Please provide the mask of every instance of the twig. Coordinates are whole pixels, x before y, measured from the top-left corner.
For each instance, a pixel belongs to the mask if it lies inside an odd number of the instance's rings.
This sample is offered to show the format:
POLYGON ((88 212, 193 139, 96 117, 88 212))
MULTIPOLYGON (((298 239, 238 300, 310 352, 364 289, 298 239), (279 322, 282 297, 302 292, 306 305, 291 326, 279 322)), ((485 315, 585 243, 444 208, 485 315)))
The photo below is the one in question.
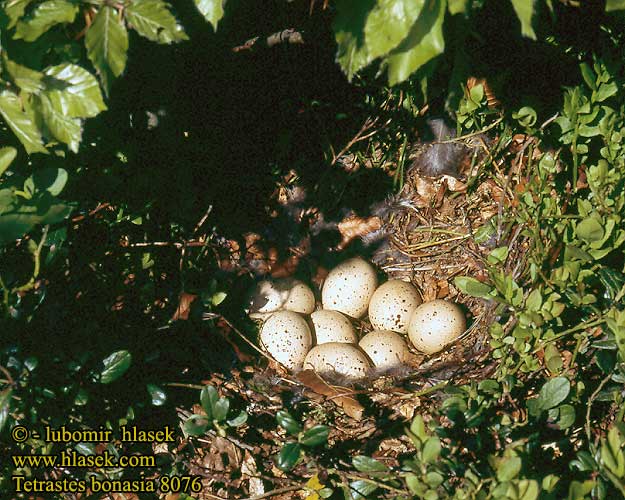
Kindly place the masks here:
POLYGON ((585 428, 588 441, 590 446, 591 442, 591 431, 590 416, 592 405, 594 401, 607 382, 612 378, 612 372, 602 379, 602 380, 596 389, 589 398, 587 407, 586 416, 586 423, 585 428))
POLYGON ((305 43, 301 33, 297 31, 293 28, 289 28, 279 32, 274 33, 262 39, 258 36, 248 40, 244 44, 237 46, 232 49, 233 52, 238 52, 248 50, 253 50, 259 46, 262 48, 271 48, 279 44, 285 43, 292 44, 303 44, 305 43))
POLYGON ((240 500, 259 500, 270 497, 275 496, 280 494, 303 489, 301 486, 291 486, 287 487, 281 488, 267 492, 263 494, 245 498, 240 500))

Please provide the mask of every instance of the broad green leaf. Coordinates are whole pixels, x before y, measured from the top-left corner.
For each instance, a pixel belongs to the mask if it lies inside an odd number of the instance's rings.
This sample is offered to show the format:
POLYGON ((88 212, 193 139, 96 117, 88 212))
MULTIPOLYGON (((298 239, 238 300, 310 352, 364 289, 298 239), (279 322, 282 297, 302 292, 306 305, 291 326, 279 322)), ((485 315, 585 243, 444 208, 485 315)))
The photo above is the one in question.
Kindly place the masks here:
POLYGON ((207 417, 203 415, 193 414, 184 422, 183 427, 184 432, 189 435, 196 436, 201 436, 205 434, 210 425, 207 417))
POLYGON ((282 470, 287 471, 291 469, 296 465, 300 458, 302 453, 302 449, 300 443, 288 443, 283 446, 278 455, 276 460, 276 464, 278 468, 282 470))
POLYGON ((555 407, 567 398, 570 391, 570 384, 569 380, 563 377, 556 377, 546 382, 540 390, 538 401, 541 409, 543 410, 547 410, 555 407))
POLYGON ((584 62, 580 64, 580 69, 583 78, 586 83, 590 89, 595 90, 596 88, 596 76, 590 65, 584 62))
POLYGON ((379 461, 373 458, 361 455, 353 457, 352 462, 355 468, 360 472, 368 473, 377 472, 386 472, 389 470, 388 467, 379 461))
POLYGON ((58 112, 52 104, 48 96, 44 93, 36 99, 39 104, 38 110, 49 133, 53 138, 68 145, 69 149, 77 154, 82 137, 82 127, 80 119, 76 118, 70 118, 58 112))
POLYGON ((540 490, 540 486, 536 480, 523 479, 519 481, 517 486, 518 490, 518 497, 515 497, 521 500, 537 500, 539 496, 540 490))
POLYGON ((522 35, 535 40, 536 36, 532 26, 532 18, 534 14, 535 0, 511 0, 514 9, 521 24, 522 35))
POLYGON ((101 7, 86 34, 85 41, 88 56, 101 78, 104 88, 108 90, 114 78, 120 76, 126 67, 128 44, 128 33, 116 10, 106 5, 101 7))
POLYGON ((60 202, 47 193, 43 196, 27 202, 20 200, 20 204, 6 206, 3 199, 3 193, 11 190, 0 190, 0 235, 0 244, 11 242, 22 237, 39 224, 54 224, 62 221, 70 214, 72 209, 70 206, 60 202))
POLYGON ((195 0, 195 4, 199 11, 206 20, 212 25, 214 30, 216 31, 218 26, 219 21, 223 18, 224 12, 224 6, 225 0, 195 0))
POLYGON ((373 482, 362 480, 356 480, 351 482, 348 486, 348 490, 353 500, 363 500, 376 491, 379 487, 373 482))
POLYGON ((497 476, 498 480, 502 482, 509 481, 515 478, 519 473, 521 469, 522 463, 521 459, 516 456, 502 458, 497 467, 497 476))
POLYGON ((26 67, 9 60, 5 52, 3 55, 3 61, 8 74, 10 75, 10 79, 23 91, 30 93, 37 93, 44 89, 43 78, 43 74, 37 71, 32 70, 26 67))
POLYGON ((237 427, 242 425, 246 423, 248 419, 248 415, 245 411, 241 411, 235 418, 227 420, 227 424, 231 426, 232 427, 237 427))
POLYGON ((98 83, 95 77, 85 69, 75 64, 64 63, 56 66, 50 67, 45 70, 46 79, 47 95, 55 110, 64 116, 71 118, 85 118, 94 117, 106 108, 98 83))
POLYGON ((439 438, 434 436, 427 439, 424 445, 422 458, 424 463, 432 463, 437 460, 440 454, 441 450, 441 446, 439 438))
POLYGON ((292 435, 296 435, 300 433, 302 429, 301 425, 293 418, 291 414, 283 410, 279 410, 276 415, 276 419, 279 425, 285 429, 288 433, 292 435))
POLYGON ((223 422, 226 418, 229 410, 230 402, 228 398, 221 397, 215 402, 213 406, 213 419, 219 422, 223 422))
POLYGON ((0 113, 13 132, 24 146, 28 154, 36 152, 47 153, 42 141, 41 132, 37 126, 33 117, 26 109, 22 107, 22 102, 18 96, 12 92, 5 90, 0 93, 0 113))
POLYGON ((428 438, 428 434, 426 430, 425 423, 422 416, 417 414, 413 419, 409 430, 423 442, 428 438))
POLYGON ((13 147, 4 147, 0 149, 0 177, 13 161, 17 154, 17 150, 13 147))
MULTIPOLYGON (((443 24, 446 8, 446 0, 434 0, 427 3, 411 28, 407 38, 387 57, 389 85, 394 85, 405 80, 415 71, 429 61, 443 52, 445 45, 443 33, 443 24)), ((425 3, 421 0, 420 3, 425 3)))
POLYGON ((201 391, 200 396, 200 402, 202 407, 210 420, 214 419, 213 413, 213 409, 215 405, 219 398, 218 392, 214 387, 210 385, 206 385, 201 391))
POLYGON ((572 481, 569 486, 567 500, 585 500, 588 494, 592 491, 595 486, 595 481, 591 480, 588 480, 583 482, 576 481, 572 481))
POLYGON ((328 437, 329 433, 329 428, 325 425, 315 425, 303 433, 299 440, 302 445, 314 447, 327 442, 328 437))
POLYGON ((29 18, 19 20, 16 27, 15 39, 23 39, 30 42, 35 40, 53 26, 62 23, 72 23, 74 20, 78 11, 78 6, 66 0, 48 0, 38 5, 28 17, 29 18))
POLYGON ((188 38, 184 31, 177 23, 175 18, 167 8, 167 5, 161 0, 135 0, 126 8, 125 13, 126 19, 139 34, 152 41, 167 44, 177 41, 187 40, 188 38))
POLYGON ((378 0, 377 4, 368 15, 364 29, 365 41, 369 58, 373 60, 388 53, 395 48, 405 39, 423 7, 423 2, 411 0, 378 0))
POLYGON ((34 1, 32 0, 8 0, 4 2, 4 10, 5 14, 9 17, 9 23, 7 27, 9 29, 13 28, 17 23, 18 21, 23 15, 27 6, 34 1))
POLYGON ((593 95, 593 101, 598 102, 602 102, 616 94, 618 91, 618 86, 614 81, 609 83, 602 83, 599 87, 597 91, 593 95))
POLYGON ((146 384, 146 388, 151 397, 151 402, 153 406, 161 406, 165 404, 167 398, 166 393, 162 388, 157 385, 153 384, 146 384))
POLYGON ((617 10, 621 10, 625 9, 625 0, 607 0, 605 8, 607 12, 617 10))
POLYGON ((492 287, 484 283, 483 283, 472 277, 461 276, 455 278, 454 281, 455 286, 459 288, 463 293, 476 297, 485 298, 493 298, 490 294, 492 290, 492 287))
POLYGON ((130 367, 132 359, 131 353, 125 350, 121 350, 113 353, 103 360, 104 367, 100 375, 100 382, 103 384, 108 384, 120 378, 130 367))
POLYGON ((53 167, 47 167, 36 170, 24 183, 24 190, 32 195, 46 191, 53 196, 58 196, 62 191, 68 179, 68 174, 65 169, 53 167))
POLYGON ((562 405, 558 408, 559 412, 559 416, 557 422, 558 427, 562 430, 566 429, 570 427, 574 424, 576 416, 574 406, 567 404, 562 405))
POLYGON ((364 31, 369 13, 375 6, 375 0, 341 0, 336 3, 336 13, 334 23, 334 30, 337 43, 337 61, 350 81, 356 72, 363 68, 373 60, 369 53, 365 40, 365 35, 364 31))
POLYGON ((599 241, 603 238, 604 234, 604 230, 600 222, 593 217, 588 217, 583 220, 577 224, 576 228, 577 236, 586 242, 590 242, 599 241))

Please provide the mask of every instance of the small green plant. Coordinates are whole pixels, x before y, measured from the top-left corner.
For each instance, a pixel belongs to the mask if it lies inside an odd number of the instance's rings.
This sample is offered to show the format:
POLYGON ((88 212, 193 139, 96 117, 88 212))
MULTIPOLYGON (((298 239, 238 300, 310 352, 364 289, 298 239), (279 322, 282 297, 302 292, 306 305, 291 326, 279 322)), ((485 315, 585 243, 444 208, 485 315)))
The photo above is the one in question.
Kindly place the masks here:
POLYGON ((217 434, 222 437, 226 436, 228 428, 241 426, 247 422, 248 414, 244 411, 242 411, 232 418, 228 418, 230 411, 230 400, 225 397, 220 397, 214 386, 206 385, 201 391, 200 398, 200 402, 205 415, 196 414, 192 415, 184 422, 183 426, 185 432, 190 435, 197 436, 204 435, 208 429, 214 429, 217 434))
POLYGON ((295 437, 297 441, 284 444, 276 458, 276 464, 279 469, 287 471, 292 469, 302 459, 305 449, 319 446, 326 443, 329 435, 329 427, 325 425, 316 425, 308 429, 304 430, 303 426, 287 411, 282 410, 277 412, 276 419, 279 425, 286 430, 289 435, 295 437))

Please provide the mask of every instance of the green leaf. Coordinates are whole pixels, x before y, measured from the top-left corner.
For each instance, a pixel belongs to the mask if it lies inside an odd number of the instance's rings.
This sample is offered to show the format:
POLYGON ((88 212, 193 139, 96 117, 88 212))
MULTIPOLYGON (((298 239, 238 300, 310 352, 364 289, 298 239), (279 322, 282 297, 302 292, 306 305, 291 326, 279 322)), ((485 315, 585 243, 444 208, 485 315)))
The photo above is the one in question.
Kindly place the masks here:
POLYGON ((616 10, 621 10, 625 9, 625 0, 607 0, 605 9, 607 13, 608 12, 616 10))
POLYGON ((541 409, 543 410, 547 410, 555 407, 567 398, 570 391, 570 384, 569 380, 563 377, 556 377, 546 382, 540 390, 538 401, 541 409))
POLYGON ((559 417, 557 423, 558 427, 562 430, 566 429, 570 427, 574 424, 576 416, 574 406, 567 404, 559 406, 559 417))
POLYGON ((570 483, 568 493, 567 500, 585 500, 587 495, 592 491, 595 486, 595 481, 591 480, 588 480, 583 482, 573 481, 570 483))
POLYGON ((364 29, 365 41, 368 52, 368 57, 372 60, 388 53, 395 48, 407 37, 423 6, 423 2, 416 2, 412 0, 379 0, 375 6, 368 15, 364 29))
POLYGON ((309 429, 304 432, 299 441, 302 445, 307 446, 313 447, 327 442, 328 437, 329 433, 329 428, 325 425, 315 425, 309 429))
POLYGON ((24 66, 16 63, 8 59, 5 52, 3 55, 3 61, 7 72, 10 76, 12 82, 22 90, 29 93, 37 93, 44 89, 44 85, 42 81, 43 75, 41 72, 35 71, 24 66))
POLYGON ((432 463, 437 460, 440 454, 441 450, 441 445, 440 441, 438 437, 431 437, 426 440, 423 448, 422 457, 424 463, 432 463))
POLYGON ((17 150, 13 147, 4 147, 0 149, 0 177, 4 173, 13 161, 17 154, 17 150))
POLYGON ((224 9, 223 5, 226 0, 195 0, 195 4, 199 11, 206 20, 212 25, 214 30, 216 31, 218 26, 219 21, 223 18, 224 14, 224 9))
POLYGON ((596 90, 596 76, 594 72, 590 66, 586 63, 580 63, 580 70, 582 74, 583 79, 591 90, 596 90))
POLYGON ((213 386, 207 385, 201 390, 200 397, 200 402, 202 407, 210 420, 214 419, 213 413, 213 409, 215 405, 219 398, 217 390, 213 386))
POLYGON ((597 91, 593 95, 593 102, 602 102, 606 100, 614 95, 618 92, 618 86, 614 81, 609 83, 602 83, 599 87, 597 91))
POLYGON ((379 487, 374 483, 369 481, 363 480, 356 480, 349 483, 348 490, 350 495, 353 500, 363 500, 370 495, 376 491, 379 487))
POLYGON ((47 95, 55 110, 64 116, 74 118, 87 118, 96 116, 102 111, 107 109, 105 104, 97 81, 93 75, 83 68, 74 64, 65 63, 55 66, 45 69, 47 95))
POLYGON ((210 425, 208 418, 205 415, 194 414, 184 421, 183 428, 184 432, 189 435, 196 436, 201 436, 205 434, 210 425))
MULTIPOLYGON (((0 203, 0 209, 2 213, 0 216, 0 244, 11 242, 22 237, 39 224, 52 224, 57 223, 65 219, 71 212, 72 208, 68 205, 59 202, 48 193, 44 195, 28 202, 21 200, 19 204, 5 206, 4 203, 0 203)), ((3 199, 2 192, 10 190, 2 190, 0 193, 0 199, 3 199)))
MULTIPOLYGON (((446 0, 433 0, 426 4, 426 8, 422 8, 418 18, 412 27, 407 37, 387 58, 389 85, 394 85, 405 80, 415 71, 429 61, 443 52, 445 45, 443 33, 443 24, 446 8, 446 0)), ((424 5, 424 0, 419 0, 420 5, 424 5)))
POLYGON ((14 38, 31 42, 35 40, 53 26, 62 23, 72 23, 74 20, 78 11, 78 6, 66 0, 48 0, 38 5, 28 17, 22 19, 17 22, 16 31, 14 38))
POLYGON ((467 6, 468 0, 448 0, 448 8, 449 12, 453 15, 458 14, 465 14, 467 10, 467 6))
POLYGON ((361 455, 353 457, 352 462, 354 467, 360 472, 367 473, 384 472, 388 472, 388 467, 382 463, 377 460, 373 458, 361 455))
POLYGON ((52 167, 37 169, 24 183, 24 190, 33 196, 37 194, 46 191, 53 196, 59 195, 62 191, 68 179, 68 174, 65 169, 52 167))
POLYGON ((5 14, 9 17, 10 21, 7 27, 7 29, 13 28, 24 14, 26 7, 34 0, 8 0, 4 2, 3 7, 5 14))
POLYGON ((130 367, 132 360, 131 353, 125 350, 121 350, 113 353, 103 360, 104 367, 100 375, 100 382, 103 384, 108 384, 120 378, 130 367))
POLYGON ((535 40, 536 36, 532 26, 532 18, 534 14, 535 0, 511 0, 514 9, 521 24, 522 35, 535 40))
POLYGON ((69 149, 77 154, 82 137, 82 127, 80 119, 66 117, 57 111, 46 94, 43 94, 36 99, 39 104, 38 110, 48 131, 50 136, 59 141, 68 145, 69 149))
POLYGON ((278 455, 276 461, 276 466, 283 471, 287 471, 291 469, 296 465, 300 458, 302 453, 302 449, 300 443, 288 443, 283 446, 278 455))
POLYGON ((212 410, 212 415, 214 420, 218 422, 223 422, 226 418, 229 410, 230 402, 228 398, 220 398, 214 402, 212 410))
POLYGON ((484 283, 483 283, 472 277, 461 276, 455 278, 454 281, 455 286, 459 288, 463 293, 476 297, 485 298, 492 298, 491 293, 492 287, 484 283))
POLYGON ((497 476, 498 480, 502 482, 509 481, 515 478, 519 473, 521 469, 522 463, 521 459, 515 455, 511 457, 506 457, 502 458, 497 467, 497 476))
POLYGON ((287 411, 281 410, 276 413, 276 419, 279 425, 285 429, 289 434, 294 435, 298 435, 302 430, 301 426, 287 411))
POLYGON ((28 154, 36 152, 47 153, 42 141, 41 132, 35 122, 34 118, 27 108, 22 108, 22 102, 18 96, 12 92, 5 90, 0 93, 0 113, 7 124, 23 145, 28 154))
POLYGON ((368 52, 368 48, 366 44, 364 31, 369 14, 375 6, 375 0, 338 0, 336 4, 336 12, 333 26, 337 45, 337 61, 350 82, 356 72, 363 68, 373 60, 368 52))
POLYGON ((227 420, 227 424, 232 427, 238 427, 246 423, 248 419, 248 415, 245 411, 241 411, 235 418, 227 420))
POLYGON ((138 33, 149 40, 163 44, 168 44, 178 41, 189 39, 184 31, 177 23, 175 18, 167 8, 167 5, 161 0, 135 0, 126 8, 125 13, 126 19, 138 33))
POLYGON ((105 89, 109 89, 114 77, 119 77, 126 67, 128 44, 128 33, 123 23, 114 8, 105 5, 100 8, 86 34, 85 41, 88 56, 99 74, 105 89))
POLYGON ((165 404, 167 397, 166 392, 160 387, 154 384, 146 384, 146 388, 151 397, 151 402, 153 406, 161 406, 165 404))
POLYGON ((428 434, 426 430, 424 421, 421 415, 417 414, 413 419, 409 430, 423 442, 428 438, 428 434))
POLYGON ((604 236, 604 230, 600 222, 593 217, 587 217, 577 224, 576 231, 578 237, 587 242, 600 241, 604 236))
POLYGON ((537 481, 533 480, 523 479, 519 481, 517 486, 518 490, 518 496, 516 497, 520 500, 537 500, 539 496, 540 491, 540 487, 537 481))

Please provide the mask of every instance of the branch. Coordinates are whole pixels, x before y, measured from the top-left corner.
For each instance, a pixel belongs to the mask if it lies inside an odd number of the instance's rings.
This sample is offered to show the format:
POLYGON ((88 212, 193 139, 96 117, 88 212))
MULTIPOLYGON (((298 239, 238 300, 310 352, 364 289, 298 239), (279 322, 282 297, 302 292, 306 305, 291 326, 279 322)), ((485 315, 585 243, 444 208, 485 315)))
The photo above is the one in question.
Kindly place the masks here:
POLYGON ((296 44, 305 44, 301 33, 297 31, 293 28, 289 28, 279 32, 274 33, 262 39, 259 37, 255 37, 247 41, 243 44, 232 49, 233 52, 238 52, 246 50, 254 50, 258 48, 271 48, 281 43, 296 44))

